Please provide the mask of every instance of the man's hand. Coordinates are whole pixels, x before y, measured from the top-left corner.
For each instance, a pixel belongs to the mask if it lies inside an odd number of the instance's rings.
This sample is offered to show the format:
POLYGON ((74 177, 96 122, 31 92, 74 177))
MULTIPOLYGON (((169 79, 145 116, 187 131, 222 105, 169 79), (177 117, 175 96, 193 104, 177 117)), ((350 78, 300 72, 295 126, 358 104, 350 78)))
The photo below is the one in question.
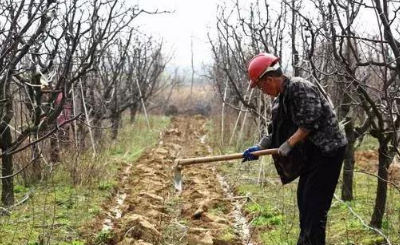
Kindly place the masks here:
POLYGON ((251 152, 257 151, 261 150, 261 147, 259 145, 255 145, 255 146, 250 147, 246 149, 243 153, 243 158, 242 162, 257 160, 260 158, 257 156, 252 155, 251 152))
POLYGON ((289 141, 285 141, 278 149, 278 154, 282 156, 286 157, 293 148, 293 146, 292 146, 287 142, 289 141))

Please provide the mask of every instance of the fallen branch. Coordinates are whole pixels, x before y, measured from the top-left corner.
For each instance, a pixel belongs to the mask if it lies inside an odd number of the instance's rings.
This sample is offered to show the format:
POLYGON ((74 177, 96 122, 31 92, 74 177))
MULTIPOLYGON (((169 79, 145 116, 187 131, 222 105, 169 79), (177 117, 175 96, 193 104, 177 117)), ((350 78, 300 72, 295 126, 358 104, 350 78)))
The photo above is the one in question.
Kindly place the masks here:
POLYGON ((12 214, 13 213, 9 210, 12 209, 24 203, 29 199, 30 195, 28 192, 23 199, 17 203, 7 208, 3 207, 0 206, 0 216, 6 215, 8 216, 12 214))
POLYGON ((24 203, 28 200, 29 200, 30 196, 30 193, 27 193, 22 200, 15 204, 11 206, 10 205, 10 209, 11 209, 23 204, 24 203))
POLYGON ((12 214, 10 210, 9 212, 9 210, 5 208, 0 206, 0 216, 6 215, 9 216, 12 214))

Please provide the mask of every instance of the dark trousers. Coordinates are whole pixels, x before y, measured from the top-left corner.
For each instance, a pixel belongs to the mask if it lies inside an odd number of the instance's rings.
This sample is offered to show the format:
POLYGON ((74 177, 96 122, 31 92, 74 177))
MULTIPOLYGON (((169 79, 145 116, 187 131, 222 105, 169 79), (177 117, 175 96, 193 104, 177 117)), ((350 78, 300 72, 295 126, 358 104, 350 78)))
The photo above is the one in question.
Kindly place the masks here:
POLYGON ((312 145, 307 150, 310 166, 309 170, 304 174, 300 175, 297 192, 298 205, 300 216, 300 227, 301 231, 297 245, 325 245, 327 214, 330 208, 333 196, 339 177, 346 147, 342 147, 329 153, 322 153, 316 146, 312 145))

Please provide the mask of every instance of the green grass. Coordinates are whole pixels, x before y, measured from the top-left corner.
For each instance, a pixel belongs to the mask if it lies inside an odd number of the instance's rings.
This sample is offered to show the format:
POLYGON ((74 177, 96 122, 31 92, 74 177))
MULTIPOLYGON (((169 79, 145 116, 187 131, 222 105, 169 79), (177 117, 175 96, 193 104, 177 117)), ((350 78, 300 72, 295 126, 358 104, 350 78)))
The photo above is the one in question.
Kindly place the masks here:
POLYGON ((379 145, 379 143, 377 139, 369 135, 365 135, 363 139, 361 144, 358 149, 359 150, 363 151, 368 150, 374 150, 378 149, 379 145))
MULTIPOLYGON (((38 184, 27 187, 23 185, 18 177, 15 182, 15 190, 16 200, 20 200, 29 192, 29 199, 25 203, 14 208, 10 216, 0 216, 0 244, 69 244, 78 245, 85 244, 85 239, 79 231, 86 223, 102 213, 102 205, 112 194, 117 185, 116 174, 128 164, 133 163, 147 147, 150 147, 156 143, 159 137, 159 132, 169 124, 169 118, 155 116, 151 118, 151 129, 149 130, 143 117, 139 116, 133 127, 128 125, 122 129, 117 140, 104 149, 93 159, 91 151, 81 154, 78 162, 73 154, 65 157, 65 161, 54 167, 52 175, 38 184)), ((110 234, 99 233, 95 234, 95 238, 99 243, 106 242, 110 234)))
POLYGON ((114 234, 111 230, 108 230, 104 231, 100 231, 95 240, 95 244, 109 244, 111 241, 114 235, 114 234))
POLYGON ((231 228, 227 228, 229 229, 225 229, 219 234, 221 234, 219 238, 220 239, 223 241, 228 242, 234 241, 236 237, 236 236, 233 229, 231 228))
POLYGON ((230 211, 226 205, 220 204, 222 205, 215 205, 207 211, 210 213, 218 216, 221 215, 226 214, 224 213, 229 213, 229 211, 230 211))

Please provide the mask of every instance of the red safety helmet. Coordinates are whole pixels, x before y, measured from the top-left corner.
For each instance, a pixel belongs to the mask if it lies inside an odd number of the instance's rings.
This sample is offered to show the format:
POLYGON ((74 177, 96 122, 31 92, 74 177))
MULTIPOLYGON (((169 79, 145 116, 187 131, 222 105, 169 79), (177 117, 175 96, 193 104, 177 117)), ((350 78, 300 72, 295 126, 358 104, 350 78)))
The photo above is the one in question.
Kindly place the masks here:
POLYGON ((248 72, 250 79, 250 85, 253 89, 256 85, 258 80, 268 72, 270 71, 277 70, 279 67, 279 58, 271 54, 267 53, 259 53, 261 54, 257 55, 250 60, 248 67, 248 72))

